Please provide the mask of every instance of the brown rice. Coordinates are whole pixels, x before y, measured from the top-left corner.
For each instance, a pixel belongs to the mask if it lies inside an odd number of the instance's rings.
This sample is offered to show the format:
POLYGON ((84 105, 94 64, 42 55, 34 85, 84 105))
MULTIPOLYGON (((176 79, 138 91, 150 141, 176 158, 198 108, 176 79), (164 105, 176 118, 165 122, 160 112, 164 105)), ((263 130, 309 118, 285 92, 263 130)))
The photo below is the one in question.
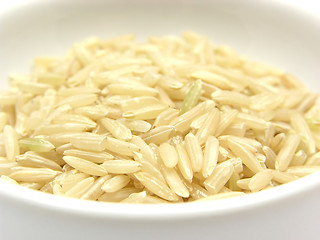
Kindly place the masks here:
POLYGON ((10 75, 10 90, 0 95, 0 172, 1 180, 44 192, 69 197, 97 201, 132 203, 176 203, 194 201, 206 201, 239 196, 260 191, 290 182, 320 170, 320 108, 317 100, 318 94, 311 93, 292 75, 275 68, 242 57, 229 47, 211 44, 208 38, 186 31, 181 38, 171 36, 152 37, 145 43, 136 42, 133 35, 127 35, 107 40, 96 38, 77 43, 62 58, 36 57, 32 71, 29 75, 15 74, 10 75))

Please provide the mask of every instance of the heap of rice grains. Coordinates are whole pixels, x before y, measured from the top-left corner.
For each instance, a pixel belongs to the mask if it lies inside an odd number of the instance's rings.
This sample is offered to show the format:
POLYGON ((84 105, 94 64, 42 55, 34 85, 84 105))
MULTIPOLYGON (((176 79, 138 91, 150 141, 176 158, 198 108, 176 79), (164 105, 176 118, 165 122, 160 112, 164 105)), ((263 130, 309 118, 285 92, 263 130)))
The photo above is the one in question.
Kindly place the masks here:
POLYGON ((14 74, 10 76, 10 90, 0 95, 1 110, 0 115, 0 171, 1 179, 44 192, 75 198, 100 201, 134 203, 161 203, 209 200, 242 195, 274 187, 297 179, 320 169, 320 107, 316 103, 317 95, 309 92, 296 78, 275 68, 249 60, 239 55, 227 46, 213 46, 207 38, 187 31, 181 38, 171 36, 161 37, 150 37, 146 43, 136 43, 133 35, 126 35, 107 40, 91 38, 74 45, 64 58, 41 57, 35 58, 33 72, 29 75, 14 74))

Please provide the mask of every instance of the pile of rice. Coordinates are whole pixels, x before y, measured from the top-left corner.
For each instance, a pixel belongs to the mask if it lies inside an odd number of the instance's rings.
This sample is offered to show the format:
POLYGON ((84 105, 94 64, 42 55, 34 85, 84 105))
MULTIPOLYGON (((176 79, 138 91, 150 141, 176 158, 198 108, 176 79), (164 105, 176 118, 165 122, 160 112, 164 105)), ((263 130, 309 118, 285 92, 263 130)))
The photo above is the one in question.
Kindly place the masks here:
POLYGON ((33 70, 30 75, 14 74, 10 76, 10 90, 0 94, 0 171, 1 179, 29 188, 56 195, 98 201, 133 203, 170 203, 209 200, 243 195, 271 188, 297 179, 320 170, 320 106, 316 103, 318 95, 310 92, 293 76, 275 68, 252 61, 238 54, 228 46, 215 46, 207 38, 191 32, 185 32, 181 38, 173 36, 152 37, 145 43, 136 43, 134 35, 127 35, 105 40, 94 37, 75 44, 63 58, 47 57, 35 58, 33 70))

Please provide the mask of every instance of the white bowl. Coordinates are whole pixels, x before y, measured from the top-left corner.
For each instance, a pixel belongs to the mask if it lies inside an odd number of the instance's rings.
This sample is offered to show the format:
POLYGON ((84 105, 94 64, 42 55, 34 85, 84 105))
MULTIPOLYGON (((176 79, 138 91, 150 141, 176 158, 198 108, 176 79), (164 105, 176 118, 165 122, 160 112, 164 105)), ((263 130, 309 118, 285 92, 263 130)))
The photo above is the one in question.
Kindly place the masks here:
MULTIPOLYGON (((92 35, 108 37, 126 33, 135 33, 141 40, 150 35, 178 34, 184 30, 192 30, 208 36, 216 43, 225 43, 254 59, 263 61, 287 70, 296 75, 316 92, 320 90, 319 76, 320 36, 320 6, 316 1, 293 2, 277 0, 268 1, 244 0, 188 1, 184 0, 166 1, 97 1, 74 1, 50 0, 42 1, 31 0, 5 2, 1 1, 0 14, 0 72, 1 86, 7 86, 7 76, 12 72, 28 72, 33 58, 39 55, 61 55, 75 42, 92 35)), ((268 190, 238 198, 210 202, 164 205, 134 205, 103 203, 77 200, 54 196, 38 192, 0 181, 0 239, 49 239, 141 239, 263 239, 320 239, 318 223, 320 215, 320 173, 316 173, 297 181, 268 190)))

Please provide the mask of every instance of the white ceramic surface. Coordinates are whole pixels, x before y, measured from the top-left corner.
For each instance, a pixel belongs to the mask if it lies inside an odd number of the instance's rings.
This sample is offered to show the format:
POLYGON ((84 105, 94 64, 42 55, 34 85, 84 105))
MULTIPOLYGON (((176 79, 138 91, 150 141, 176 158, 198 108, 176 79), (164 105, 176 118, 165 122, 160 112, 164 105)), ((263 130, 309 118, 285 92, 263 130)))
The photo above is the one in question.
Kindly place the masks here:
MULTIPOLYGON (((136 34, 139 40, 151 35, 178 34, 184 30, 193 30, 209 36, 214 42, 229 44, 241 53, 244 53, 252 58, 278 66, 291 72, 300 78, 315 91, 320 92, 319 76, 320 38, 320 5, 315 1, 303 1, 265 0, 252 0, 152 1, 143 0, 133 1, 92 0, 68 1, 57 0, 31 1, 14 1, 0 5, 0 72, 1 86, 5 87, 8 74, 12 72, 28 72, 33 58, 38 55, 61 55, 75 42, 92 35, 107 37, 130 32, 136 34)), ((243 197, 212 202, 168 205, 129 205, 88 202, 52 196, 9 184, 0 181, 0 240, 39 239, 153 239, 258 239, 320 239, 319 229, 320 207, 320 172, 292 183, 269 190, 243 197)))

